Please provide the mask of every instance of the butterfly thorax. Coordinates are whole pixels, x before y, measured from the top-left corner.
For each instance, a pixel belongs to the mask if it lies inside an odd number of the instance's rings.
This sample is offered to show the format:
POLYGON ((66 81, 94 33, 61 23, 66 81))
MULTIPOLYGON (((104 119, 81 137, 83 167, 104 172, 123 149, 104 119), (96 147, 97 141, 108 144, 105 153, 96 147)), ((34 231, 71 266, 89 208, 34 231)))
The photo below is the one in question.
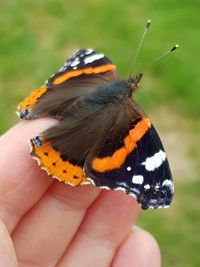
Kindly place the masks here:
POLYGON ((131 88, 127 80, 116 80, 114 81, 109 83, 102 86, 97 87, 97 89, 91 94, 85 97, 91 103, 104 106, 105 105, 122 101, 123 99, 131 96, 132 92, 131 88))

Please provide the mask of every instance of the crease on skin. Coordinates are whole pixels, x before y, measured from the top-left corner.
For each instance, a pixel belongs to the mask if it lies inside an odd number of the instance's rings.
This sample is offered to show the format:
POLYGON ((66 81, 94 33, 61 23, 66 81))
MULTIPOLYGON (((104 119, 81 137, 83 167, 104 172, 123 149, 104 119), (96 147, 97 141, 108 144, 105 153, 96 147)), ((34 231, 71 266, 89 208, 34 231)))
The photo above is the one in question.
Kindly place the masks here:
POLYGON ((102 247, 102 246, 109 249, 115 249, 119 246, 119 242, 112 241, 109 239, 105 239, 105 237, 94 237, 96 236, 92 235, 92 231, 90 234, 90 232, 86 230, 86 231, 80 226, 79 230, 78 231, 78 235, 80 235, 89 240, 94 241, 95 241, 96 244, 102 247))
POLYGON ((18 261, 19 267, 46 267, 43 265, 33 264, 28 261, 24 260, 20 260, 18 261))
POLYGON ((7 225, 7 230, 8 228, 9 233, 11 233, 13 232, 15 228, 14 229, 13 224, 19 221, 21 219, 17 219, 19 218, 19 214, 21 213, 15 211, 17 210, 11 205, 10 205, 4 201, 0 201, 1 202, 0 211, 2 221, 7 225), (9 215, 12 214, 12 216, 9 215), (11 221, 12 219, 12 223, 11 221))
MULTIPOLYGON (((75 235, 74 235, 66 249, 63 253, 61 257, 58 261, 56 265, 56 266, 60 266, 59 264, 60 262, 62 267, 63 266, 62 264, 63 256, 65 259, 66 255, 70 257, 70 250, 71 248, 73 252, 76 245, 76 241, 77 237, 78 239, 83 237, 83 238, 92 242, 93 244, 95 241, 94 247, 99 246, 97 247, 102 247, 107 250, 109 250, 112 254, 113 258, 119 244, 114 244, 114 243, 104 239, 105 238, 96 239, 89 235, 84 231, 81 230, 81 226, 84 220, 83 218, 83 220, 75 235), (69 251, 69 255, 68 253, 69 251)), ((112 261, 112 257, 110 260, 110 264, 108 265, 109 267, 112 261)), ((79 239, 78 242, 79 244, 79 239)))
MULTIPOLYGON (((93 199, 90 199, 94 197, 91 196, 87 202, 85 201, 82 202, 80 198, 75 196, 74 198, 69 196, 63 196, 55 190, 54 191, 53 186, 56 184, 54 183, 59 183, 61 182, 54 181, 53 183, 47 192, 48 197, 55 201, 66 211, 71 211, 71 210, 75 211, 79 211, 87 209, 90 205, 92 205, 96 198, 98 198, 100 191, 99 189, 93 187, 90 189, 88 190, 92 191, 90 190, 96 191, 96 195, 94 201, 93 199), (66 206, 64 207, 63 208, 63 203, 66 206), (91 200, 92 202, 89 201, 91 200)), ((62 182, 61 185, 69 187, 70 190, 77 190, 77 188, 74 188, 68 185, 64 185, 62 182)), ((85 186, 87 185, 83 185, 81 187, 85 186)), ((81 195, 81 192, 80 193, 81 195)), ((94 196, 94 193, 93 194, 94 196)))

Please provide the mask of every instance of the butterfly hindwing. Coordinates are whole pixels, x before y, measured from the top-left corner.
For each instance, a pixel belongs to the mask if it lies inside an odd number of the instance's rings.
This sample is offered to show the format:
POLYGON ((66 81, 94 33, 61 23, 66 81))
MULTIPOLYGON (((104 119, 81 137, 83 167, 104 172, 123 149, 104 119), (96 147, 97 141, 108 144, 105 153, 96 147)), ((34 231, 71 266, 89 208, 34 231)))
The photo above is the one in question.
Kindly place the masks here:
POLYGON ((108 106, 102 110, 100 105, 89 105, 85 98, 81 101, 79 101, 65 111, 65 118, 61 119, 59 123, 43 132, 40 136, 36 137, 31 140, 31 154, 38 161, 40 166, 47 171, 48 174, 53 177, 68 184, 75 186, 81 184, 85 184, 90 183, 83 173, 83 168, 85 160, 90 150, 92 150, 96 143, 99 143, 102 138, 105 134, 106 130, 111 128, 115 113, 118 113, 118 105, 114 109, 108 106), (110 118, 107 114, 111 114, 110 118))
POLYGON ((30 94, 27 98, 19 104, 17 113, 20 118, 25 119, 33 119, 38 117, 47 115, 51 117, 61 117, 60 112, 68 107, 76 98, 91 92, 95 90, 97 85, 107 83, 112 80, 116 79, 117 75, 115 69, 115 67, 110 60, 101 53, 96 52, 91 49, 83 49, 77 51, 69 58, 61 69, 46 82, 46 84, 30 94))
POLYGON ((104 143, 100 143, 90 154, 86 160, 84 168, 85 176, 95 185, 102 188, 125 191, 126 193, 135 197, 143 209, 149 208, 168 207, 172 199, 173 190, 173 186, 171 174, 165 152, 159 137, 155 129, 149 120, 141 112, 137 113, 138 108, 135 102, 129 99, 123 106, 123 108, 118 115, 118 119, 115 120, 111 130, 108 133, 104 143), (131 104, 133 108, 129 108, 131 104))
POLYGON ((51 143, 47 141, 43 140, 39 137, 34 137, 36 138, 31 139, 30 144, 31 142, 31 154, 38 162, 42 169, 46 170, 48 174, 48 175, 61 181, 73 186, 76 186, 82 184, 88 184, 90 183, 86 178, 83 173, 83 170, 81 165, 73 162, 69 162, 69 160, 64 160, 59 152, 53 148, 51 143))

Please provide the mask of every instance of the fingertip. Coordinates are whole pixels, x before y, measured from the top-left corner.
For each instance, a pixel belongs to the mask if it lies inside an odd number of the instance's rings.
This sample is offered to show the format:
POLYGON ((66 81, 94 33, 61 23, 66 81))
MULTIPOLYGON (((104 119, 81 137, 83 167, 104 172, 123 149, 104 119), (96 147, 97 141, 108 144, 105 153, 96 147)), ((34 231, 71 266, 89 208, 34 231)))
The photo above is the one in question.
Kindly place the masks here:
POLYGON ((0 137, 0 141, 1 149, 0 153, 6 153, 4 152, 5 150, 8 154, 11 151, 16 154, 22 151, 26 152, 30 150, 29 148, 28 141, 32 138, 38 135, 42 132, 50 127, 56 125, 57 121, 52 119, 46 118, 41 118, 39 119, 28 121, 21 121, 11 128, 0 137))
POLYGON ((8 136, 15 137, 21 136, 21 138, 30 138, 40 134, 41 132, 54 125, 58 122, 57 121, 53 119, 47 118, 37 118, 39 119, 31 120, 23 120, 18 123, 5 133, 2 137, 3 138, 8 136))
POLYGON ((157 242, 153 236, 149 233, 147 231, 143 230, 138 227, 134 227, 131 233, 119 248, 117 252, 113 267, 122 267, 120 266, 127 267, 131 266, 140 267, 160 267, 161 265, 161 261, 160 250, 157 242))
POLYGON ((160 266, 161 258, 160 253, 160 249, 158 244, 157 241, 153 235, 146 231, 138 227, 138 228, 133 230, 131 234, 131 238, 133 239, 133 242, 140 244, 140 248, 137 249, 143 249, 144 251, 144 247, 146 248, 144 252, 146 253, 146 261, 149 265, 147 266, 153 266, 155 267, 160 266))

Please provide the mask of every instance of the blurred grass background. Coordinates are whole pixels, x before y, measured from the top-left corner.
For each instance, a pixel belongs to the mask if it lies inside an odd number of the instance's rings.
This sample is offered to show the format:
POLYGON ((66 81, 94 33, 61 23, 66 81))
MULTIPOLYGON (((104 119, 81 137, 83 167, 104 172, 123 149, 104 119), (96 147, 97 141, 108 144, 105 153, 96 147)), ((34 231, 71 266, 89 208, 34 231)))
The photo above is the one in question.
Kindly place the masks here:
POLYGON ((159 63, 152 66, 144 72, 144 77, 135 98, 150 116, 159 132, 168 153, 175 181, 175 196, 173 206, 169 209, 143 212, 138 224, 150 231, 157 239, 160 245, 163 259, 163 266, 200 266, 199 250, 200 246, 199 226, 200 222, 200 183, 199 179, 200 137, 199 133, 200 125, 200 77, 199 72, 200 20, 199 16, 200 4, 199 0, 167 0, 163 1, 155 0, 122 0, 90 0, 86 1, 78 0, 71 1, 57 0, 36 1, 24 0, 12 0, 8 1, 0 0, 0 133, 4 132, 17 121, 15 114, 17 104, 31 91, 43 84, 46 79, 60 68, 66 58, 77 48, 91 47, 106 54, 118 67, 121 77, 128 77, 135 50, 147 19, 152 18, 152 24, 139 57, 138 68, 156 57, 176 43, 180 43, 180 49, 169 56, 159 63))

